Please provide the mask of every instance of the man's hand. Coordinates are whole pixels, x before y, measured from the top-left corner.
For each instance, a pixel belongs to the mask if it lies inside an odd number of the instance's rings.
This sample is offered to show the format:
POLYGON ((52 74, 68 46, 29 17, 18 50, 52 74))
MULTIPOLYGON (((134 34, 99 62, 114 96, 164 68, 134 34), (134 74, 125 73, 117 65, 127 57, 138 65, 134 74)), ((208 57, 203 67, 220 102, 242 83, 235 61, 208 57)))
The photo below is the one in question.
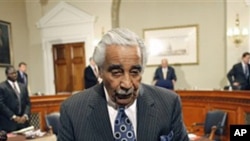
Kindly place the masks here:
POLYGON ((234 86, 239 86, 239 83, 238 82, 234 82, 233 85, 234 86))
POLYGON ((27 120, 26 116, 22 116, 21 118, 20 116, 20 121, 21 123, 25 123, 27 120))
POLYGON ((17 115, 13 116, 13 120, 18 123, 21 124, 25 123, 27 120, 28 119, 24 116, 20 117, 21 116, 15 116, 17 115))
POLYGON ((19 116, 15 116, 17 115, 13 116, 13 120, 18 123, 21 123, 21 117, 19 116))

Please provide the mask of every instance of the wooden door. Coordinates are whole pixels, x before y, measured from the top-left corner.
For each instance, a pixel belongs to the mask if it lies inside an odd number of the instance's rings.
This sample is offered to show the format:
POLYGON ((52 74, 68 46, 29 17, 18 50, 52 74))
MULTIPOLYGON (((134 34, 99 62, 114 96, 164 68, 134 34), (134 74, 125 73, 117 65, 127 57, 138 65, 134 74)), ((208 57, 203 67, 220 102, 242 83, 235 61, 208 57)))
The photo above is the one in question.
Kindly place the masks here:
POLYGON ((59 44, 53 45, 53 55, 54 65, 55 83, 56 93, 70 93, 83 90, 83 85, 84 87, 83 80, 83 73, 85 66, 85 56, 84 43, 83 42, 79 43, 59 44))

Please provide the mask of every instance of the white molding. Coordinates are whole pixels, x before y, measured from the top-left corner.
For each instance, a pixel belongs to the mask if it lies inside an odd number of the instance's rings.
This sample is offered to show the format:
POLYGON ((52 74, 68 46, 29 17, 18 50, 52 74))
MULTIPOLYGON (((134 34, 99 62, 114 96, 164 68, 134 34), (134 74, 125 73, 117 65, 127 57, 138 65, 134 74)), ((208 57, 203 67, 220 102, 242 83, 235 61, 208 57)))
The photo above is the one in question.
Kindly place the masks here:
POLYGON ((94 38, 94 22, 95 17, 90 15, 85 12, 78 9, 64 2, 61 2, 57 5, 43 17, 39 21, 36 26, 41 29, 43 54, 43 58, 44 64, 43 63, 45 82, 45 91, 44 89, 45 94, 55 94, 54 71, 53 61, 52 46, 55 44, 60 44, 78 42, 84 42, 85 46, 86 58, 91 57, 87 54, 94 51, 92 45, 94 38))
POLYGON ((71 5, 70 5, 65 2, 62 1, 57 5, 43 17, 41 18, 37 24, 37 27, 40 28, 51 27, 61 25, 79 24, 86 23, 92 23, 94 22, 96 18, 81 10, 76 8, 71 5))

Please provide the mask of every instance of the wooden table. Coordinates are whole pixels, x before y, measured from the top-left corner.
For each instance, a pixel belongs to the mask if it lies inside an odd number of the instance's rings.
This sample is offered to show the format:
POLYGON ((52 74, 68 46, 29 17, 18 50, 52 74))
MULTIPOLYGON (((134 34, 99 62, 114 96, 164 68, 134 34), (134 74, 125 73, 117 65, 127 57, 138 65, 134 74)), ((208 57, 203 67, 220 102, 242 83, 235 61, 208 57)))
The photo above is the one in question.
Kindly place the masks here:
MULTIPOLYGON (((221 137, 223 141, 229 141, 230 135, 230 125, 233 124, 250 124, 250 91, 230 91, 210 90, 177 90, 176 92, 180 95, 182 103, 183 116, 185 125, 186 125, 187 129, 190 129, 195 122, 198 123, 204 123, 207 111, 214 110, 216 109, 225 111, 228 114, 226 127, 225 130, 225 135, 221 137)), ((203 128, 202 126, 196 134, 200 136, 204 135, 203 128)))
POLYGON ((209 139, 201 136, 197 136, 197 137, 190 138, 190 141, 212 141, 209 139))
POLYGON ((17 135, 14 137, 9 137, 7 141, 56 141, 57 139, 55 135, 49 135, 45 136, 32 139, 26 139, 25 136, 21 135, 17 135))

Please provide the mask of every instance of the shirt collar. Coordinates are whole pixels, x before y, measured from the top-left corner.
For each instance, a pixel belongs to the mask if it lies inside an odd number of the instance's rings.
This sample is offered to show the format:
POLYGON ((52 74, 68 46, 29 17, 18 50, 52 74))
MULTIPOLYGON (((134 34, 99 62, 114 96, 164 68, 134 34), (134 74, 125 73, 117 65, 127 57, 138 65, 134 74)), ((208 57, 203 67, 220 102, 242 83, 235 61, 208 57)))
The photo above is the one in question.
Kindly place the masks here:
POLYGON ((247 66, 247 64, 242 61, 241 62, 241 63, 243 67, 247 66))
POLYGON ((17 85, 17 81, 13 82, 14 81, 7 80, 10 85, 13 86, 14 84, 17 85))

